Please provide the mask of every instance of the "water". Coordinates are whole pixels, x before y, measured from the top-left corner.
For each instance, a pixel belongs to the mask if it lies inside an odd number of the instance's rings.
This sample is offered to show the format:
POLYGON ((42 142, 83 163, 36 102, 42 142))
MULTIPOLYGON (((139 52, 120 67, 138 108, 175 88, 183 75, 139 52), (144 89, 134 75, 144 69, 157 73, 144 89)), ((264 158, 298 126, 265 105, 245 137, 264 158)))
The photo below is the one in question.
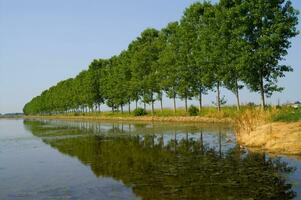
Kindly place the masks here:
POLYGON ((250 152, 246 149, 242 149, 237 145, 231 128, 223 126, 204 124, 120 123, 73 122, 53 121, 0 120, 0 200, 13 199, 106 199, 240 199, 301 199, 301 159, 282 156, 272 157, 265 153, 250 152))

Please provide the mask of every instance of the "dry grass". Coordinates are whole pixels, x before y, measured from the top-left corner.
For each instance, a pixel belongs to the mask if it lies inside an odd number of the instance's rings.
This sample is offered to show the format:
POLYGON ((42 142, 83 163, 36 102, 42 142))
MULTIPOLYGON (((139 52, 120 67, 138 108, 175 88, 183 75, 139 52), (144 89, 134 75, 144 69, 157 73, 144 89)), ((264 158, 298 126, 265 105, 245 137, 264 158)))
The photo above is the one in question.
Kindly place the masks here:
POLYGON ((263 125, 267 123, 271 120, 271 117, 275 111, 263 111, 262 109, 258 108, 250 109, 246 110, 236 117, 235 122, 235 130, 237 134, 244 133, 249 133, 255 130, 256 127, 263 125))
POLYGON ((301 122, 289 123, 279 122, 271 123, 263 125, 258 127, 253 131, 249 133, 239 134, 236 139, 241 143, 247 146, 251 147, 255 147, 263 149, 273 153, 301 155, 301 122))
POLYGON ((268 111, 263 111, 254 109, 252 110, 248 110, 243 113, 236 119, 235 124, 235 130, 237 137, 238 142, 249 147, 254 147, 274 153, 287 154, 301 155, 301 121, 292 123, 282 122, 272 122, 272 116, 277 115, 279 111, 272 109, 268 111))

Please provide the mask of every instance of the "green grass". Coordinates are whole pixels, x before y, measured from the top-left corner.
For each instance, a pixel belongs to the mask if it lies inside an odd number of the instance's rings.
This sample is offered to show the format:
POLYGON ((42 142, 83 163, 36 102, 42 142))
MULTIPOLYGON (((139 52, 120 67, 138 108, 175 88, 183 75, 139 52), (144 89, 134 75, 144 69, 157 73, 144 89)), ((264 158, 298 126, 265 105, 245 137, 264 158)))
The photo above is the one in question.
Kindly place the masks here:
POLYGON ((272 117, 272 121, 277 122, 294 122, 301 121, 301 108, 297 109, 291 108, 283 108, 279 110, 277 114, 272 117))
MULTIPOLYGON (((221 112, 218 112, 216 107, 209 106, 207 107, 203 107, 201 111, 198 115, 202 117, 221 119, 228 118, 232 119, 236 119, 247 110, 254 109, 248 106, 242 106, 240 111, 237 111, 235 106, 223 106, 221 112)), ((271 113, 271 121, 276 122, 292 122, 301 121, 301 108, 296 109, 289 107, 282 107, 277 109, 271 107, 267 109, 267 113, 271 113)), ((96 117, 119 118, 135 117, 133 112, 129 113, 125 110, 124 113, 118 112, 104 111, 106 112, 100 112, 78 113, 66 113, 60 115, 67 116, 81 116, 96 117)), ((185 108, 177 108, 176 114, 173 109, 163 109, 163 112, 159 109, 155 109, 154 115, 152 115, 151 110, 147 110, 147 116, 166 117, 182 117, 189 116, 189 113, 185 111, 185 108)))
MULTIPOLYGON (((238 112, 235 106, 224 106, 226 107, 222 107, 222 111, 218 112, 216 107, 203 107, 201 111, 201 112, 198 113, 199 116, 213 118, 234 118, 241 112, 238 112)), ((122 114, 119 110, 119 112, 103 111, 105 112, 99 112, 79 113, 66 113, 61 115, 68 116, 87 116, 98 117, 96 116, 103 117, 134 117, 134 115, 133 110, 130 114, 126 111, 125 110, 122 114)), ((161 117, 182 117, 189 116, 189 113, 185 111, 185 108, 180 107, 182 108, 177 108, 176 113, 175 113, 173 109, 163 109, 162 111, 159 109, 155 109, 155 111, 154 116, 161 117)), ((147 110, 147 115, 145 116, 153 116, 151 110, 147 110)), ((243 110, 247 108, 242 107, 242 111, 243 110)))

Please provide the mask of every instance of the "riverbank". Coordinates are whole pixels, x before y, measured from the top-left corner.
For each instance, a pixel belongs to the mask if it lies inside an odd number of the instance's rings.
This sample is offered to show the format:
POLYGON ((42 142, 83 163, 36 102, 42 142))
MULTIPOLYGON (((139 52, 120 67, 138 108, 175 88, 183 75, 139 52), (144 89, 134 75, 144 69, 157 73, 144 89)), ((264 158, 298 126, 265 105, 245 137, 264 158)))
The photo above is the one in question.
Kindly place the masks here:
POLYGON ((273 153, 281 154, 301 155, 301 122, 288 123, 284 122, 276 122, 274 123, 270 123, 259 126, 255 128, 255 130, 249 132, 245 131, 236 134, 238 142, 248 147, 259 149, 273 153))
POLYGON ((273 109, 262 111, 259 109, 245 109, 240 112, 230 109, 224 111, 219 113, 207 108, 206 113, 203 112, 201 116, 188 116, 185 112, 181 111, 175 115, 171 112, 165 111, 156 115, 134 116, 132 114, 110 113, 89 113, 77 114, 71 113, 59 115, 37 116, 25 116, 26 119, 43 119, 62 120, 85 121, 115 121, 146 122, 154 122, 197 123, 220 123, 227 124, 234 127, 235 133, 239 144, 247 147, 261 150, 276 154, 301 155, 301 129, 300 110, 284 109, 273 109))
POLYGON ((127 113, 129 112, 100 112, 78 113, 68 113, 53 115, 42 115, 44 116, 37 115, 29 116, 25 116, 25 118, 39 118, 50 119, 73 120, 85 120, 102 121, 106 120, 113 121, 120 121, 143 122, 181 122, 204 123, 222 123, 233 124, 238 113, 235 107, 224 107, 222 111, 219 113, 215 107, 204 107, 201 112, 196 113, 196 116, 190 116, 189 112, 186 112, 184 108, 178 108, 175 113, 172 109, 156 110, 154 114, 151 114, 151 111, 147 110, 143 116, 135 116, 135 112, 127 113))
POLYGON ((210 117, 192 116, 100 116, 102 115, 96 116, 81 116, 59 115, 54 115, 52 116, 26 116, 23 118, 30 119, 46 119, 61 120, 65 120, 88 121, 86 120, 93 121, 127 121, 148 122, 186 122, 205 123, 226 123, 231 124, 234 122, 233 119, 229 118, 214 118, 210 117))
POLYGON ((262 112, 263 111, 253 110, 254 111, 249 110, 236 119, 235 126, 235 130, 238 143, 247 147, 258 150, 267 151, 274 154, 301 155, 301 121, 299 117, 300 111, 279 111, 275 110, 262 112))

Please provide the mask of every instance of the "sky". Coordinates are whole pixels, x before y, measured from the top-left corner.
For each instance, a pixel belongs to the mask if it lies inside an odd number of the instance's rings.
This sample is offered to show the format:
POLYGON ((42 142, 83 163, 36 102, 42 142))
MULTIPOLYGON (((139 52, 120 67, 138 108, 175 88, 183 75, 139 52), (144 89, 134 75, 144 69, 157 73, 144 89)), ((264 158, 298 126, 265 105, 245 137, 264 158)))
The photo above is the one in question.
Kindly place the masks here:
MULTIPOLYGON (((87 69, 91 61, 98 58, 107 58, 118 54, 146 28, 150 27, 160 29, 169 23, 180 19, 186 7, 196 0, 175 0, 171 1, 165 0, 100 0, 53 0, 49 1, 33 0, 22 1, 18 0, 0 0, 0 113, 22 112, 23 105, 45 90, 62 80, 76 76, 80 71, 87 69)), ((284 63, 290 65, 294 68, 294 72, 288 74, 284 79, 280 80, 279 85, 286 88, 282 93, 273 95, 267 102, 275 104, 279 101, 283 102, 301 100, 301 68, 299 59, 301 55, 301 34, 292 40, 292 45, 284 63)), ((260 98, 259 94, 250 92, 246 88, 240 92, 243 103, 252 102, 259 103, 260 98)), ((226 98, 229 104, 235 104, 235 96, 223 88, 222 93, 226 98)), ((215 94, 211 92, 203 98, 205 105, 211 105, 215 98, 215 94)), ((292 0, 295 7, 301 11, 301 0, 292 0)), ((164 107, 172 107, 172 102, 165 98, 164 107)), ((182 107, 184 103, 178 100, 177 104, 182 107)), ((196 100, 191 100, 189 104, 196 104, 196 100)), ((300 23, 297 30, 301 30, 300 23)))

